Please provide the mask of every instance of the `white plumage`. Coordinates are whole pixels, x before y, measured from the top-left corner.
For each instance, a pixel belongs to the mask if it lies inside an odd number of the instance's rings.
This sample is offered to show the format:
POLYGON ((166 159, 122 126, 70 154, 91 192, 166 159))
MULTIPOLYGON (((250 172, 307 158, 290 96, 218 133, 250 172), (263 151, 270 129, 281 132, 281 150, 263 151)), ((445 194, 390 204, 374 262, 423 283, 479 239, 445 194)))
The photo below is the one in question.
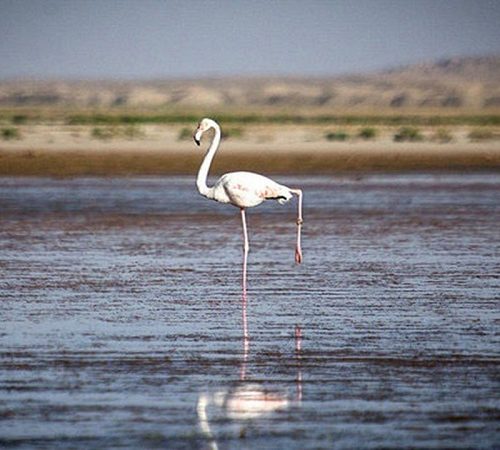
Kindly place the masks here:
POLYGON ((241 208, 254 207, 269 199, 275 199, 282 204, 291 199, 292 195, 289 189, 285 186, 279 184, 268 178, 256 173, 240 171, 228 173, 219 178, 213 187, 213 199, 222 203, 228 203, 241 208))

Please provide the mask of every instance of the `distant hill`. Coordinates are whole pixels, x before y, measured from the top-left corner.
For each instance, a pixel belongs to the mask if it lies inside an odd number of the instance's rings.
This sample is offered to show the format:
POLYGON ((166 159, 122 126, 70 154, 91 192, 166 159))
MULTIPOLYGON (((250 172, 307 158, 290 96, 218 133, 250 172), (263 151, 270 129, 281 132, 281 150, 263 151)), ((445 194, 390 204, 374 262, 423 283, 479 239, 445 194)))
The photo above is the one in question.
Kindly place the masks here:
POLYGON ((222 109, 226 107, 247 108, 280 107, 309 107, 329 109, 361 109, 436 108, 455 109, 464 108, 478 110, 500 108, 500 56, 482 57, 459 57, 401 67, 374 73, 326 78, 308 78, 274 77, 173 80, 128 81, 0 80, 0 107, 36 106, 99 107, 136 107, 147 108, 170 107, 197 107, 222 109))

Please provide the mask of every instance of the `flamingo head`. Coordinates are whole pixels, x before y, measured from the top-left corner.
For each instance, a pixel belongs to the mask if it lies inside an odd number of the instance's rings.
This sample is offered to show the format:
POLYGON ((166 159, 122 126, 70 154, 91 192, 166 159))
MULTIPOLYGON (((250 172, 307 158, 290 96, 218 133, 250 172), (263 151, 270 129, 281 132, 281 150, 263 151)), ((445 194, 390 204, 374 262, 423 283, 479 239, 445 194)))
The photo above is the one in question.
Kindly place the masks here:
POLYGON ((215 123, 213 120, 207 118, 203 118, 199 123, 195 132, 193 136, 195 142, 199 147, 201 140, 201 138, 204 132, 205 132, 211 128, 213 128, 215 123))

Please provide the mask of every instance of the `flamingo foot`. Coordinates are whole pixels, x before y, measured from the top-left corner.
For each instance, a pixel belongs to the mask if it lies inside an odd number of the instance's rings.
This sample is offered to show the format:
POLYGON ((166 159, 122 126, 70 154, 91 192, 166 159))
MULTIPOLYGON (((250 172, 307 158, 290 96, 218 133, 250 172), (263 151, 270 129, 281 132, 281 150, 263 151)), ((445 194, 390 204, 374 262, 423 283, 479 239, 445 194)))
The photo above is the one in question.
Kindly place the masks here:
POLYGON ((297 248, 296 247, 295 254, 295 262, 299 264, 302 263, 303 258, 302 255, 301 249, 297 248))

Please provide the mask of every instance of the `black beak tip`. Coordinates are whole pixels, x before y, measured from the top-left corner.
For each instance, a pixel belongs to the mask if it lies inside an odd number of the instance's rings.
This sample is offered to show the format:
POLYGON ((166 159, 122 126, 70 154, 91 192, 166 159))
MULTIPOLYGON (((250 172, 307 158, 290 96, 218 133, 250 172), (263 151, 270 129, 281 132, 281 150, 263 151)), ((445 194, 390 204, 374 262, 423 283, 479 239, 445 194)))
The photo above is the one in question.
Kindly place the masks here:
POLYGON ((195 143, 199 146, 200 146, 200 140, 199 140, 195 138, 194 139, 195 143))

